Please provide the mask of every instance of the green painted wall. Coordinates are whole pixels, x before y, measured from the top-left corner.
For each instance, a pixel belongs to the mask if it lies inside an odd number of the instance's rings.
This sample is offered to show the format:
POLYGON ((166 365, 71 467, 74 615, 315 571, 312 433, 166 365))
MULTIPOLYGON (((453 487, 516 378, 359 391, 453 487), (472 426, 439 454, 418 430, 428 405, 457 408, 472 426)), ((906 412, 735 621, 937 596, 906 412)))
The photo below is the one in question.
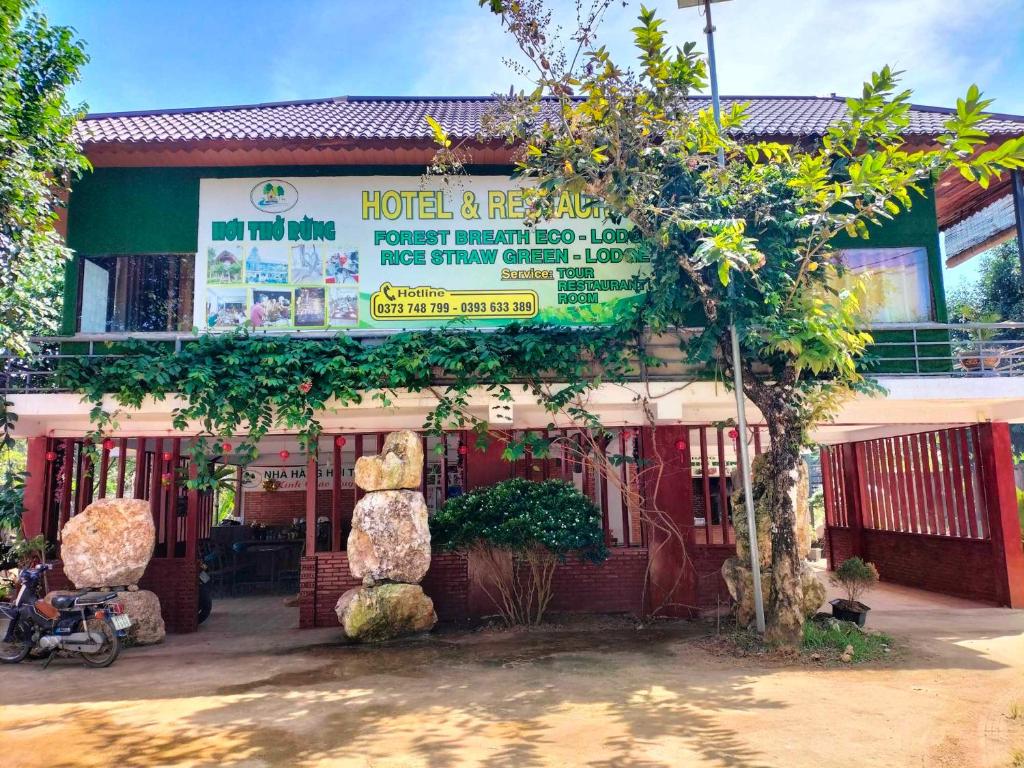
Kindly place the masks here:
MULTIPOLYGON (((296 176, 421 175, 424 169, 419 166, 257 166, 251 167, 183 168, 99 168, 74 183, 68 207, 68 244, 75 252, 87 255, 189 253, 197 251, 198 229, 199 183, 201 178, 296 176)), ((872 227, 871 241, 840 239, 836 247, 921 246, 928 250, 936 320, 946 321, 946 312, 934 198, 930 191, 927 197, 915 199, 913 208, 884 227, 872 227)), ((69 335, 75 333, 78 265, 76 258, 67 265, 62 333, 69 335)), ((510 172, 509 167, 468 167, 469 173, 494 175, 510 172)))

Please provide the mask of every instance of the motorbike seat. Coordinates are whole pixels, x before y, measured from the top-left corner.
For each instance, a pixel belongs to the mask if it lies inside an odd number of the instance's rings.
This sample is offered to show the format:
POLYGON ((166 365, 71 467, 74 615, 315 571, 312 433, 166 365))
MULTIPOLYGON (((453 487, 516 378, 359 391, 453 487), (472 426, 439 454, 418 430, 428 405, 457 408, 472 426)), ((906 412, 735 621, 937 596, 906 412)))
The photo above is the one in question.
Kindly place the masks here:
POLYGON ((66 609, 71 608, 74 604, 77 596, 73 595, 58 595, 52 597, 50 601, 53 606, 58 609, 66 609))
POLYGON ((75 605, 92 605, 106 602, 114 599, 118 596, 116 592, 88 592, 78 596, 75 600, 75 605))

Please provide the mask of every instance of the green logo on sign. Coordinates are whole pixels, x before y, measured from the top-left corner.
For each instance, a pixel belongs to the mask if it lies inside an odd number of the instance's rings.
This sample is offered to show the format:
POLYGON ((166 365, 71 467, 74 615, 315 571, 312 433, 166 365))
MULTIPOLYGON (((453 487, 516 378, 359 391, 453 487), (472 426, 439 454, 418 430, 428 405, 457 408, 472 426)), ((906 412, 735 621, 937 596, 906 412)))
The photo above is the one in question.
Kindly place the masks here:
POLYGON ((289 182, 277 179, 269 179, 258 183, 251 190, 250 199, 254 207, 261 211, 268 213, 279 213, 287 211, 294 207, 298 201, 297 189, 289 182))

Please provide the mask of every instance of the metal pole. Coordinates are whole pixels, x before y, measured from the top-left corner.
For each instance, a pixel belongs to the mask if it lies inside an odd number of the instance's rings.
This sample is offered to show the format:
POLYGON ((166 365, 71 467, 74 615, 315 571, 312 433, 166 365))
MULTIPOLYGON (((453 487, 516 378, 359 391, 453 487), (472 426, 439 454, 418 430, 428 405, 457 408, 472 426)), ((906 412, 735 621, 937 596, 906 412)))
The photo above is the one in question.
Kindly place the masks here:
MULTIPOLYGON (((749 542, 756 626, 758 632, 763 634, 765 630, 765 620, 762 589, 759 551, 754 510, 747 428, 739 336, 733 316, 730 325, 731 351, 733 362, 733 375, 739 437, 739 461, 744 494, 749 542)), ((721 129, 721 112, 714 43, 714 29, 711 12, 711 0, 705 0, 706 26, 704 30, 707 38, 713 113, 717 128, 721 129)), ((721 166, 725 165, 724 150, 720 147, 718 151, 718 161, 721 166)), ((734 297, 734 283, 730 281, 729 298, 734 297)), ((725 482, 725 477, 720 477, 718 482, 725 482)))

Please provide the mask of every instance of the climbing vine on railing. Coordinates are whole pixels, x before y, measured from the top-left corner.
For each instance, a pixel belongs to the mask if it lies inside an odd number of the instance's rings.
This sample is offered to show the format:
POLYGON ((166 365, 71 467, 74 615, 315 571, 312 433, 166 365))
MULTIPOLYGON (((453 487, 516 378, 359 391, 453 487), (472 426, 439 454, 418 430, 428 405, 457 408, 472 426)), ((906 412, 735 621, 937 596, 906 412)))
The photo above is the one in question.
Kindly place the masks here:
MULTIPOLYGON (((206 334, 184 343, 179 350, 154 341, 132 340, 106 345, 110 353, 66 360, 60 372, 63 385, 81 393, 91 405, 92 445, 100 444, 103 434, 116 428, 119 409, 138 409, 147 398, 179 397, 184 402, 171 412, 174 429, 199 433, 190 450, 200 476, 190 484, 204 488, 228 437, 242 436, 231 452, 245 463, 254 460, 259 440, 274 429, 294 430, 304 451, 315 450, 322 428, 319 415, 373 398, 387 408, 399 392, 429 392, 437 398, 422 427, 429 434, 439 435, 446 429, 472 429, 481 443, 487 440, 488 422, 470 410, 473 392, 481 387, 495 403, 510 403, 517 388, 530 394, 550 415, 569 412, 592 428, 600 424, 585 408, 585 393, 604 382, 622 381, 639 366, 656 364, 644 354, 640 321, 599 328, 570 328, 536 325, 513 325, 490 332, 469 330, 456 326, 390 335, 378 343, 364 343, 344 333, 327 340, 252 334, 244 330, 223 334, 206 334), (112 398, 117 409, 104 408, 106 398, 112 398)), ((536 456, 546 450, 537 434, 522 437, 536 456)), ((513 457, 526 446, 511 444, 505 449, 513 457)))

